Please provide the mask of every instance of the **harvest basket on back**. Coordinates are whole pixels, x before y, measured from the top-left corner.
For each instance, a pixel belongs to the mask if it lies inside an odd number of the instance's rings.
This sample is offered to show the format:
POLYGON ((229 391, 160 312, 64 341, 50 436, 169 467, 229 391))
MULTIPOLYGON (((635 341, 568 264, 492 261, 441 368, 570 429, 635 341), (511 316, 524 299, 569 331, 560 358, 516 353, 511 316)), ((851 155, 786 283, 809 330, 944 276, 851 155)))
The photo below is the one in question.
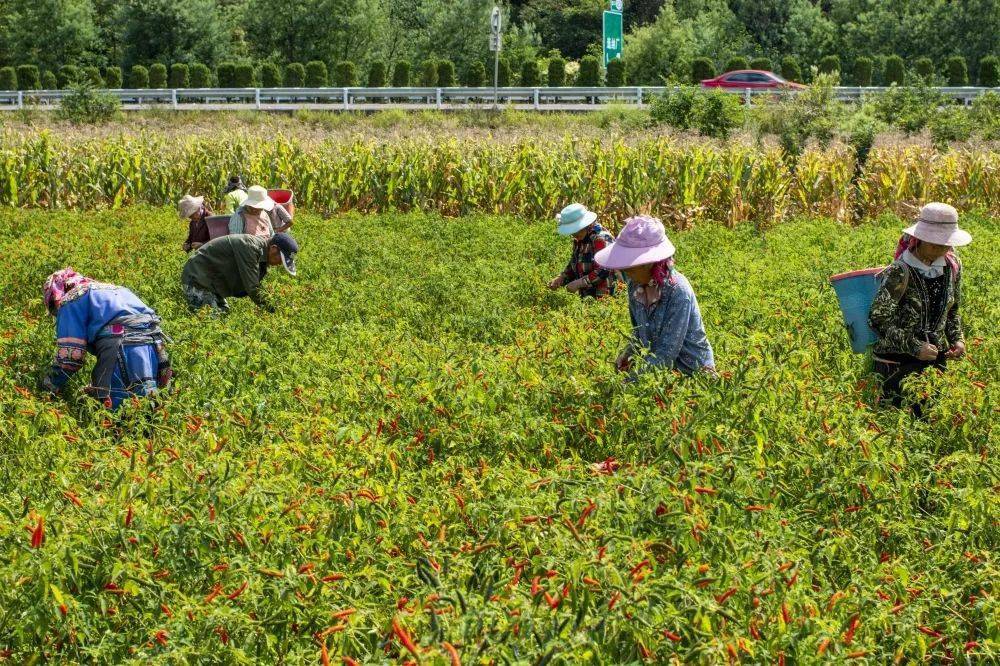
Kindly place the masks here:
POLYGON ((283 189, 273 189, 268 191, 269 197, 286 209, 290 215, 294 216, 294 194, 291 190, 283 189))
POLYGON ((208 228, 210 239, 214 239, 229 234, 228 228, 230 217, 229 215, 215 215, 205 218, 205 221, 208 228))
POLYGON ((835 275, 828 279, 836 292, 846 327, 850 336, 852 350, 856 353, 863 353, 877 341, 877 335, 869 326, 868 319, 875 296, 881 282, 881 278, 884 268, 871 268, 835 275))

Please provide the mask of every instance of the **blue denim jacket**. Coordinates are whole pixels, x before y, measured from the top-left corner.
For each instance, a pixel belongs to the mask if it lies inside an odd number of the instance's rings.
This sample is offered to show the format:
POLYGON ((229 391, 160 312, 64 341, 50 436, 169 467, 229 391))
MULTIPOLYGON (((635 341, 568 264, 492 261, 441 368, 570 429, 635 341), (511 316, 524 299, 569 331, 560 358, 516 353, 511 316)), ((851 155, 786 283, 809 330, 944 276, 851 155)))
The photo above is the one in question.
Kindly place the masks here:
POLYGON ((633 329, 634 340, 629 348, 638 353, 642 347, 648 354, 644 360, 649 366, 675 369, 685 374, 690 374, 706 368, 714 368, 714 354, 706 334, 695 294, 688 280, 681 274, 675 271, 671 273, 676 283, 672 285, 665 281, 660 298, 651 308, 638 301, 634 295, 635 285, 629 281, 629 306, 633 329))

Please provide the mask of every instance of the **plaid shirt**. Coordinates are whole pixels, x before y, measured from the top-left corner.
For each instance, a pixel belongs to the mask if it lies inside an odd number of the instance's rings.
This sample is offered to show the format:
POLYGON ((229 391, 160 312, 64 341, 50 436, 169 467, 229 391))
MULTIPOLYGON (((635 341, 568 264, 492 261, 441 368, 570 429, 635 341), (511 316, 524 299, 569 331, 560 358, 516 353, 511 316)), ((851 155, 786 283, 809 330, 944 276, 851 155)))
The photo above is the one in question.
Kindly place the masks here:
POLYGON ((598 297, 610 295, 614 295, 616 286, 617 278, 614 271, 600 268, 594 261, 594 255, 598 252, 614 242, 613 236, 596 223, 590 227, 588 235, 582 240, 574 240, 573 253, 562 275, 564 285, 581 278, 585 278, 589 286, 578 292, 581 297, 598 297))

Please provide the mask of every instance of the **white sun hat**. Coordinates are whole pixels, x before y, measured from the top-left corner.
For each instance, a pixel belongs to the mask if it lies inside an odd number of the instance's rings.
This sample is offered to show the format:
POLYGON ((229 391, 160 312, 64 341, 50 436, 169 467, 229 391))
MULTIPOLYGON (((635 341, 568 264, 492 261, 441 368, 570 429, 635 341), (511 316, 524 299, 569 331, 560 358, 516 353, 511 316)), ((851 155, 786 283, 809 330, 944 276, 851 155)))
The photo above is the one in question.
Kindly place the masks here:
POLYGON ((255 185, 248 188, 247 193, 247 197, 240 206, 245 207, 250 207, 267 211, 271 211, 277 203, 268 195, 268 191, 264 187, 255 185))
POLYGON ((204 197, 196 197, 189 195, 185 195, 178 203, 178 214, 181 219, 187 219, 199 211, 202 206, 204 201, 204 197))
POLYGON ((921 207, 916 224, 906 229, 904 233, 920 240, 944 246, 956 247, 968 245, 973 241, 970 233, 958 227, 958 211, 948 204, 933 202, 921 207))

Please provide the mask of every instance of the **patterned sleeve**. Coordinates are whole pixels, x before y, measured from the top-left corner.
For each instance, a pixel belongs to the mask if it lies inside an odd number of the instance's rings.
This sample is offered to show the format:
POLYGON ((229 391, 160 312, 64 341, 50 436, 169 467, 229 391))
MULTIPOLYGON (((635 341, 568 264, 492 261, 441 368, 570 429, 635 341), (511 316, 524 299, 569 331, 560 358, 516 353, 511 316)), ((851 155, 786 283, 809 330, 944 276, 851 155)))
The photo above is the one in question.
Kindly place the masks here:
POLYGON ((53 393, 59 393, 72 376, 84 366, 87 344, 86 335, 89 311, 88 299, 81 298, 64 304, 58 311, 56 317, 56 352, 47 376, 43 382, 43 387, 53 393))
MULTIPOLYGON (((595 260, 592 263, 592 269, 586 276, 588 283, 592 286, 601 282, 606 281, 611 277, 612 271, 600 267, 595 260)), ((602 250, 607 247, 609 243, 607 238, 599 237, 594 240, 593 249, 594 254, 602 250)))
POLYGON ((666 306, 663 323, 659 328, 661 333, 655 340, 651 340, 651 354, 647 360, 651 365, 669 368, 673 368, 682 348, 684 340, 687 334, 695 302, 687 290, 675 287, 666 306))
POLYGON ((913 355, 918 353, 923 343, 912 336, 906 328, 900 326, 898 320, 899 304, 904 296, 907 286, 907 266, 895 262, 886 271, 886 275, 875 296, 869 315, 869 323, 872 329, 894 349, 903 350, 913 355))
POLYGON ((964 341, 964 335, 960 312, 962 277, 961 270, 958 270, 955 277, 954 296, 954 302, 948 313, 946 323, 946 335, 949 343, 952 347, 960 341, 964 341))
POLYGON ((291 226, 292 221, 292 217, 285 207, 280 204, 276 204, 271 215, 273 230, 284 230, 291 226))

